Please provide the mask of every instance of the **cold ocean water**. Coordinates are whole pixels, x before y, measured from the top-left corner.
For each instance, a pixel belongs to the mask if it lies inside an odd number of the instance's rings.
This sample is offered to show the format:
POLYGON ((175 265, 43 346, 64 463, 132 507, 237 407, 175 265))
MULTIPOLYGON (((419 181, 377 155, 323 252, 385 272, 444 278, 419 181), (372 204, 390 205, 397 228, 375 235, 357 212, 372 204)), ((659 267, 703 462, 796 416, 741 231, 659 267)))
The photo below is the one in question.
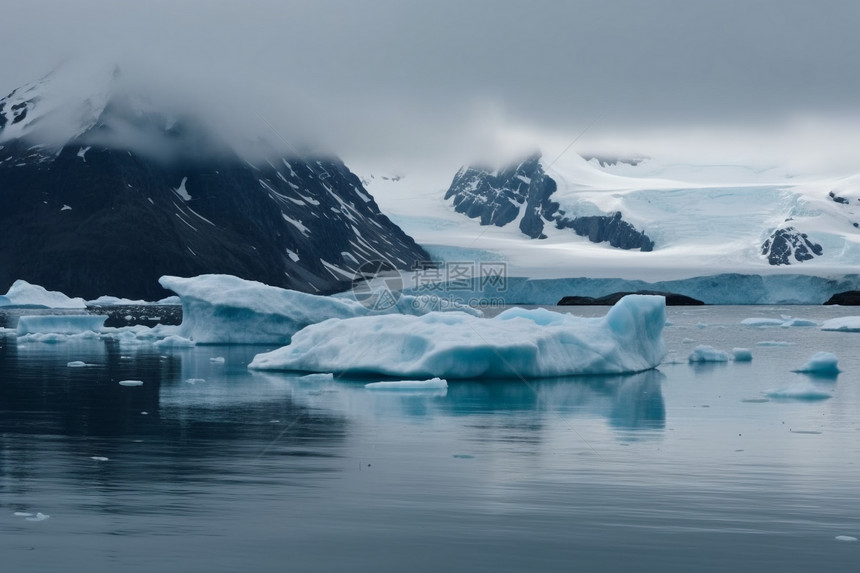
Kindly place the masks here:
MULTIPOLYGON (((90 572, 473 571, 711 571, 762 572, 855 571, 860 558, 860 498, 860 334, 824 332, 815 327, 752 327, 739 325, 742 318, 791 316, 817 321, 860 312, 839 307, 673 307, 664 334, 670 353, 660 369, 634 375, 519 381, 451 382, 447 390, 375 391, 363 388, 367 382, 247 371, 246 364, 265 346, 208 346, 173 350, 122 346, 97 340, 57 343, 17 343, 14 337, 0 338, 0 570, 5 572, 83 570, 90 572), (697 344, 751 349, 753 362, 690 365, 686 358, 697 344), (817 378, 791 372, 821 350, 836 353, 842 373, 835 378, 817 378), (769 398, 772 390, 798 387, 800 399, 769 398)), ((594 317, 608 308, 563 308, 594 317)))

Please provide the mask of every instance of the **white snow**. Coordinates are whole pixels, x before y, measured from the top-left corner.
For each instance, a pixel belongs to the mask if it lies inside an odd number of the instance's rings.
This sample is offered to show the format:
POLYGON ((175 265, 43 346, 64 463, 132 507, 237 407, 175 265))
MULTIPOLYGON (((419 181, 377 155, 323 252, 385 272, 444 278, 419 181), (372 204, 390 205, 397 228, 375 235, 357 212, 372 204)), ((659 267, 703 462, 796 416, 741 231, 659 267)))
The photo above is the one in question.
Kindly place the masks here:
MULTIPOLYGON (((519 303, 552 304, 564 295, 601 296, 612 292, 637 291, 631 281, 681 281, 675 288, 653 288, 685 294, 712 304, 764 304, 790 302, 820 305, 832 293, 824 280, 816 285, 811 276, 828 279, 854 275, 841 290, 857 288, 860 263, 860 234, 852 223, 860 221, 856 211, 827 197, 831 188, 854 201, 860 194, 860 176, 834 181, 830 175, 812 175, 800 178, 782 169, 766 170, 757 166, 677 165, 669 158, 651 160, 637 167, 607 168, 585 161, 571 150, 547 168, 554 155, 546 152, 541 164, 558 185, 558 190, 552 197, 568 215, 597 215, 620 211, 625 219, 657 243, 653 252, 623 250, 590 242, 568 230, 545 225, 546 240, 532 240, 521 233, 515 222, 503 227, 487 226, 454 211, 451 201, 443 197, 459 164, 447 170, 415 171, 400 179, 364 176, 363 180, 384 213, 433 254, 443 253, 445 260, 459 260, 456 253, 469 251, 469 260, 503 259, 507 266, 507 276, 567 282, 566 286, 551 283, 551 294, 543 295, 535 288, 531 299, 514 292, 507 300, 519 303), (771 231, 783 225, 791 225, 824 248, 823 255, 812 260, 780 267, 771 266, 761 254, 761 246, 771 231), (734 272, 762 278, 753 288, 743 288, 734 272), (726 273, 720 280, 707 282, 695 278, 726 273), (629 283, 601 289, 600 280, 629 283), (586 284, 590 292, 571 287, 586 284)), ((359 173, 378 172, 378 167, 354 163, 359 173)))
POLYGON ((291 260, 295 261, 293 262, 298 262, 300 259, 299 255, 295 252, 289 249, 286 249, 286 251, 291 260))
POLYGON ((838 364, 838 358, 833 353, 827 352, 817 352, 802 366, 793 372, 813 374, 830 375, 834 375, 839 373, 838 364))
POLYGON ((77 153, 77 157, 81 158, 85 163, 86 161, 85 155, 91 148, 91 146, 87 146, 85 147, 81 147, 77 153))
POLYGON ((432 313, 422 316, 389 315, 330 320, 310 326, 296 333, 290 345, 255 357, 249 369, 364 373, 413 378, 526 378, 635 372, 656 367, 667 353, 661 333, 665 322, 665 298, 658 296, 633 296, 624 297, 603 318, 582 318, 541 309, 534 311, 511 309, 491 319, 484 319, 461 313, 432 313))
POLYGON ((51 308, 86 308, 86 302, 81 298, 71 298, 62 293, 55 291, 49 291, 43 287, 38 285, 34 285, 19 279, 14 282, 4 297, 0 297, 0 306, 4 305, 4 298, 9 300, 7 304, 25 306, 23 305, 44 307, 51 308))
POLYGON ((141 386, 143 385, 143 381, 139 380, 123 380, 118 382, 120 386, 132 387, 141 386))
POLYGON ((181 199, 186 202, 191 201, 192 197, 188 192, 186 188, 187 177, 183 177, 178 188, 174 189, 174 190, 181 199))
POLYGON ((104 315, 41 315, 37 316, 20 316, 16 331, 19 337, 36 334, 71 335, 101 331, 105 321, 108 317, 104 315))
POLYGON ((176 334, 199 344, 229 343, 248 344, 285 344, 293 334, 306 326, 332 318, 348 318, 383 312, 421 314, 434 310, 432 303, 416 297, 403 296, 389 309, 374 311, 355 300, 343 297, 320 296, 274 287, 228 275, 202 275, 197 277, 187 278, 164 276, 159 281, 162 286, 177 293, 181 299, 183 310, 183 320, 176 334))
POLYGON ((728 362, 730 358, 728 353, 707 345, 699 345, 694 348, 687 360, 691 363, 720 362, 728 362))
POLYGON ((66 204, 64 204, 60 210, 63 211, 73 210, 72 209, 72 207, 66 204))
POLYGON ((779 398, 814 401, 828 399, 833 396, 830 392, 810 382, 805 382, 783 388, 767 390, 765 394, 772 398, 779 398))
POLYGON ((748 362, 752 361, 752 354, 750 350, 745 348, 733 348, 732 353, 735 362, 748 362))
POLYGON ((827 320, 822 323, 821 330, 828 331, 851 332, 860 332, 860 316, 847 316, 827 320))

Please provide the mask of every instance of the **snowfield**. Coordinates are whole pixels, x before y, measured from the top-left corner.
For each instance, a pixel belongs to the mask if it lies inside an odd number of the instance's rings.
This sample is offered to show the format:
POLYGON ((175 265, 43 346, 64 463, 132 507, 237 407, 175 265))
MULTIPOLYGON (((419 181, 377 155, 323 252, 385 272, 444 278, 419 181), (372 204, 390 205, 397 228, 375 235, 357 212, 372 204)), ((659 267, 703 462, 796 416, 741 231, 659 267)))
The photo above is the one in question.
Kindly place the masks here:
POLYGON ((719 165, 689 165, 647 160, 636 166, 624 164, 602 166, 570 151, 551 166, 547 157, 540 159, 546 173, 556 181, 558 189, 551 197, 568 215, 589 216, 621 212, 624 219, 656 242, 653 252, 617 249, 547 223, 544 228, 547 239, 530 239, 517 228, 526 208, 522 205, 519 217, 503 227, 486 226, 455 211, 451 202, 442 198, 457 168, 446 174, 407 174, 401 177, 363 176, 364 181, 384 212, 433 255, 444 260, 502 260, 508 265, 507 276, 537 279, 567 279, 576 278, 654 281, 675 281, 710 275, 733 274, 776 276, 789 274, 835 278, 853 274, 850 283, 857 285, 856 269, 860 266, 860 177, 800 176, 776 169, 719 165), (789 227, 808 235, 810 241, 822 247, 823 254, 801 263, 792 258, 790 265, 772 266, 762 252, 762 245, 774 231, 789 227))

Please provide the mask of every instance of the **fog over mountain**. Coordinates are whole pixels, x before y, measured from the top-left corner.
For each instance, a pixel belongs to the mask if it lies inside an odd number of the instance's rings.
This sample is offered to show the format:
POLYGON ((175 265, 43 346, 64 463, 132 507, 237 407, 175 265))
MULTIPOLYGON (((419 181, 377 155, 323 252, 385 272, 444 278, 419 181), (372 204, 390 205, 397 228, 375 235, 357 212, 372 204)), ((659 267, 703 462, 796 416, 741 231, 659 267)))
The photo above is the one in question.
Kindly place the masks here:
POLYGON ((130 70, 135 67, 194 100, 239 131, 264 117, 266 132, 291 143, 332 149, 350 163, 402 165, 444 163, 443 172, 472 159, 479 150, 491 156, 508 148, 541 147, 548 157, 559 153, 578 135, 574 151, 626 148, 643 154, 694 153, 727 160, 757 154, 764 161, 801 162, 811 168, 848 169, 848 150, 858 144, 858 87, 855 57, 859 50, 860 5, 851 2, 739 1, 696 3, 677 0, 595 2, 438 1, 431 5, 374 0, 366 2, 150 2, 134 4, 87 0, 71 3, 40 0, 5 6, 4 45, 19 48, 0 51, 0 93, 38 78, 64 58, 102 56, 130 70))

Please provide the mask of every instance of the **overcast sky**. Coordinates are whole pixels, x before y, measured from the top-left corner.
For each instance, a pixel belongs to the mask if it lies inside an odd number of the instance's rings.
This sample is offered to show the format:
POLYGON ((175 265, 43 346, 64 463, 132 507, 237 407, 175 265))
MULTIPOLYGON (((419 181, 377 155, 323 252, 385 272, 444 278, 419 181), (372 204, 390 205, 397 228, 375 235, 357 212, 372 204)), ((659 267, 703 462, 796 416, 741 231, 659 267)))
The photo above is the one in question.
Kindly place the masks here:
MULTIPOLYGON (((675 134, 700 133, 819 134, 858 124, 860 104, 860 1, 722 0, 477 1, 215 1, 29 0, 5 4, 0 56, 0 90, 4 92, 43 75, 67 56, 141 60, 172 82, 186 82, 235 101, 238 108, 257 105, 287 137, 314 131, 338 153, 367 160, 400 154, 419 156, 456 148, 479 132, 542 133, 556 147, 593 124, 578 146, 627 137, 657 140, 675 134)), ((847 128, 839 146, 854 141, 847 128)))

